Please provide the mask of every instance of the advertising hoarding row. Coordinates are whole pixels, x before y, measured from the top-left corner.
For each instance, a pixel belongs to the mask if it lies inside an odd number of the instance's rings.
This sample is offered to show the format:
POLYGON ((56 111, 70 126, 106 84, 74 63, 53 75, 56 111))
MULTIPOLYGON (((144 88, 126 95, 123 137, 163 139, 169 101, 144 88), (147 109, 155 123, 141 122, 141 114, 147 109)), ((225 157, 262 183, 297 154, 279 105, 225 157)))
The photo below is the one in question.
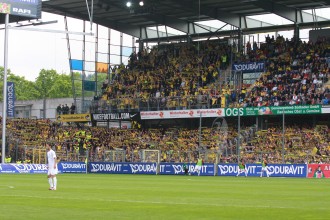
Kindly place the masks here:
MULTIPOLYGON (((59 173, 84 173, 115 174, 147 174, 154 175, 158 174, 163 175, 184 175, 185 173, 183 166, 183 163, 159 163, 159 167, 157 163, 121 163, 99 162, 92 162, 88 163, 78 162, 59 162, 58 167, 59 173)), ((322 178, 330 178, 330 164, 268 164, 267 170, 270 177, 279 177, 322 178)), ((207 163, 202 165, 200 176, 237 176, 239 168, 235 163, 223 163, 217 164, 207 163)), ((0 173, 25 173, 36 174, 38 173, 47 174, 47 164, 0 164, 0 173)), ((262 167, 261 164, 246 164, 247 177, 256 177, 260 176, 262 167)), ((198 175, 195 171, 195 164, 189 163, 187 165, 189 175, 198 175)))
POLYGON ((330 106, 314 105, 293 105, 289 106, 264 106, 260 107, 230 108, 201 109, 183 110, 175 110, 153 111, 142 111, 140 114, 142 120, 157 119, 165 119, 188 118, 197 118, 201 117, 203 118, 212 117, 221 117, 244 116, 274 115, 283 115, 281 114, 290 115, 295 115, 318 114, 323 114, 330 113, 330 106))

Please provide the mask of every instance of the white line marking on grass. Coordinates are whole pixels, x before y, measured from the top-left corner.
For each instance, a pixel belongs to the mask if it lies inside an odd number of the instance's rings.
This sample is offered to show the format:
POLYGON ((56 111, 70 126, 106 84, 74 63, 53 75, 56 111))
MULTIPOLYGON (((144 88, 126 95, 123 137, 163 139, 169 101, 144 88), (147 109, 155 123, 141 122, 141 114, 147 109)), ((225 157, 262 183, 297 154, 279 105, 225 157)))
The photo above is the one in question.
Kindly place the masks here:
POLYGON ((14 186, 2 185, 0 185, 0 190, 3 189, 1 190, 5 190, 9 188, 11 189, 16 188, 14 186))
MULTIPOLYGON (((105 199, 98 199, 92 198, 94 199, 84 198, 72 198, 55 196, 45 197, 41 196, 19 195, 6 195, 2 197, 23 197, 30 198, 45 199, 49 199, 50 197, 54 199, 76 200, 83 201, 83 200, 88 201, 110 202, 132 203, 138 203, 153 204, 174 205, 185 205, 183 206, 192 205, 201 206, 222 207, 227 207, 248 208, 265 208, 286 209, 306 209, 303 207, 288 207, 272 205, 266 206, 268 205, 254 205, 232 204, 221 204, 210 203, 208 204, 204 203, 200 203, 178 202, 169 202, 153 201, 131 200, 127 200, 105 199)), ((324 207, 318 207, 317 210, 328 210, 328 208, 324 207)))

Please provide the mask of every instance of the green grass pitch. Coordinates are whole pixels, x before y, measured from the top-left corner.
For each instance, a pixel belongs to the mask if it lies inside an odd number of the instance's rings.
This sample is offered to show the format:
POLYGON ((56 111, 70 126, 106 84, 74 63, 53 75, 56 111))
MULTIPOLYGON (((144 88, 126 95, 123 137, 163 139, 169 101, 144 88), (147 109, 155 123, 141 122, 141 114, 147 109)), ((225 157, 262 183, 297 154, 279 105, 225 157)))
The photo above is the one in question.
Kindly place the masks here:
POLYGON ((24 219, 67 220, 121 219, 164 220, 176 219, 181 220, 203 219, 208 220, 214 219, 218 220, 227 219, 292 219, 296 220, 305 219, 330 219, 330 179, 275 178, 239 177, 219 177, 135 175, 58 174, 58 191, 49 191, 46 175, 32 174, 17 175, 13 174, 0 174, 0 220, 7 220, 11 219, 16 220, 24 219))

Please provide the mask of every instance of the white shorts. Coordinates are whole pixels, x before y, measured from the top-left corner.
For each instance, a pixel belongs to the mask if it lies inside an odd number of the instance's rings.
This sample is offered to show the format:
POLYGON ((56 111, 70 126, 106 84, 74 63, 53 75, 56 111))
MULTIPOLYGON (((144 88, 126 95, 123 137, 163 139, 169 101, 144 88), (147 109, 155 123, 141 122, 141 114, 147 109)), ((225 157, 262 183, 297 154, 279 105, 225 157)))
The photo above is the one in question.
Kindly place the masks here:
POLYGON ((48 169, 48 175, 54 175, 58 174, 58 169, 56 168, 57 169, 52 168, 50 169, 48 169))
POLYGON ((194 170, 198 172, 199 171, 201 170, 201 166, 200 165, 196 165, 194 169, 194 170))

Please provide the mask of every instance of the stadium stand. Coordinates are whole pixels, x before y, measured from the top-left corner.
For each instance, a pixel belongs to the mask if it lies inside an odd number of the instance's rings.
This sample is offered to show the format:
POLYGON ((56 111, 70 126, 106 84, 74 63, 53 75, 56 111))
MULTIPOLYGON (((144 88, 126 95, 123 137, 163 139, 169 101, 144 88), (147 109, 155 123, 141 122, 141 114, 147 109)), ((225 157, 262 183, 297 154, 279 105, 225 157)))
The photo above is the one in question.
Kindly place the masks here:
MULTIPOLYGON (((30 119, 9 119, 8 124, 9 144, 9 153, 14 162, 30 163, 38 163, 45 159, 45 140, 53 145, 60 159, 64 161, 84 161, 87 155, 89 161, 112 161, 107 156, 106 151, 125 151, 125 162, 132 162, 141 161, 141 150, 145 149, 160 150, 162 162, 173 162, 194 161, 200 152, 205 156, 205 160, 212 163, 218 162, 237 162, 237 130, 231 125, 226 133, 212 128, 201 128, 201 145, 199 145, 199 129, 176 128, 160 129, 124 129, 92 127, 79 128, 75 126, 64 126, 50 120, 30 119)), ((286 128, 285 137, 285 161, 289 163, 322 162, 329 162, 330 148, 330 137, 328 127, 324 125, 319 125, 314 127, 305 126, 301 128, 297 126, 290 126, 286 128)), ((240 141, 241 145, 240 157, 251 162, 258 161, 266 155, 272 163, 282 162, 282 130, 278 127, 271 127, 266 130, 257 130, 253 127, 246 127, 241 129, 240 141)))
MULTIPOLYGON (((329 105, 329 60, 327 59, 330 47, 327 38, 321 38, 315 43, 289 40, 279 36, 275 38, 266 37, 266 43, 259 45, 247 43, 246 55, 240 56, 236 48, 217 41, 210 41, 164 45, 152 48, 150 52, 144 50, 132 55, 128 66, 121 65, 113 69, 110 78, 103 83, 100 100, 95 100, 91 106, 91 113, 97 113, 187 109, 198 109, 234 107, 271 106, 304 105, 316 104, 329 105), (253 84, 236 87, 232 85, 226 75, 230 75, 230 58, 233 63, 264 61, 267 69, 253 84)), ((329 132, 327 125, 303 126, 287 125, 283 144, 282 128, 278 126, 271 126, 264 130, 258 130, 253 126, 242 126, 239 135, 236 126, 231 123, 226 134, 209 126, 201 129, 183 127, 157 128, 138 127, 131 129, 122 129, 67 125, 60 124, 49 120, 8 119, 9 153, 14 162, 37 163, 43 161, 45 139, 54 146, 61 161, 84 161, 87 156, 89 161, 112 161, 106 154, 110 151, 122 151, 125 155, 124 162, 132 162, 141 161, 141 149, 161 150, 161 162, 172 162, 195 161, 199 154, 204 154, 207 162, 237 162, 238 157, 250 162, 260 161, 266 155, 270 162, 277 163, 284 160, 288 163, 327 162, 330 153, 329 132), (238 141, 241 149, 237 149, 238 141)))
POLYGON ((142 110, 146 111, 203 108, 231 107, 270 106, 299 105, 304 104, 329 104, 329 89, 327 84, 329 77, 329 61, 327 57, 329 50, 329 39, 321 38, 315 43, 289 40, 279 36, 276 39, 268 37, 265 43, 257 47, 253 42, 253 48, 247 47, 246 56, 240 56, 235 47, 229 46, 218 41, 207 41, 189 44, 185 43, 166 45, 152 48, 149 53, 145 50, 136 54, 131 55, 129 65, 116 68, 112 74, 112 80, 104 90, 100 100, 94 102, 91 107, 91 112, 113 112, 142 110), (230 75, 229 57, 233 63, 264 61, 266 65, 266 70, 254 84, 235 88, 225 75, 230 75))

